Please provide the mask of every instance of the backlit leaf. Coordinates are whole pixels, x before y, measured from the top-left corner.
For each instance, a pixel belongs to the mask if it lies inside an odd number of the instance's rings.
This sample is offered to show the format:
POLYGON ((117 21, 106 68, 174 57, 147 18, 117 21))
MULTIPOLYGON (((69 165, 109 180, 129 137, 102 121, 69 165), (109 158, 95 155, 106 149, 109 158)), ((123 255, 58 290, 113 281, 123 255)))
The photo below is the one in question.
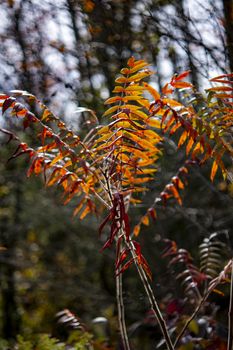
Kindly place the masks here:
POLYGON ((160 95, 157 90, 156 90, 150 85, 146 83, 143 84, 146 89, 153 97, 155 101, 159 100, 160 99, 160 95))
POLYGON ((210 177, 211 181, 213 182, 213 181, 218 169, 218 163, 215 159, 212 165, 210 177))
POLYGON ((149 225, 149 217, 146 215, 144 215, 141 220, 142 223, 147 226, 149 225))

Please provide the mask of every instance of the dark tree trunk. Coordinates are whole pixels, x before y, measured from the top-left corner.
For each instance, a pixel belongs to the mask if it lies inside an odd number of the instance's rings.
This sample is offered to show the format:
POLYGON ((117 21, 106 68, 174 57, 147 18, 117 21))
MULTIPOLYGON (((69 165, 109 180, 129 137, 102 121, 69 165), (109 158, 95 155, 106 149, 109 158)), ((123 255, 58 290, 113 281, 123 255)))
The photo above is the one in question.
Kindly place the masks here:
POLYGON ((225 24, 226 40, 228 53, 229 65, 231 72, 233 72, 233 0, 223 0, 223 4, 225 20, 225 24))

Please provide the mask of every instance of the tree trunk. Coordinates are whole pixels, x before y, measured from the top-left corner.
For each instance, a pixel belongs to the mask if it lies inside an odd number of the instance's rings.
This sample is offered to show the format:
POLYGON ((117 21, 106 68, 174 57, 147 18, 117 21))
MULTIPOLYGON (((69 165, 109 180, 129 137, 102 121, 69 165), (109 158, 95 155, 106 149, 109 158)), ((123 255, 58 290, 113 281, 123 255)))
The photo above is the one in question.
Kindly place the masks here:
POLYGON ((233 72, 233 0, 223 0, 223 5, 225 20, 225 24, 226 40, 228 53, 229 67, 231 72, 233 72))

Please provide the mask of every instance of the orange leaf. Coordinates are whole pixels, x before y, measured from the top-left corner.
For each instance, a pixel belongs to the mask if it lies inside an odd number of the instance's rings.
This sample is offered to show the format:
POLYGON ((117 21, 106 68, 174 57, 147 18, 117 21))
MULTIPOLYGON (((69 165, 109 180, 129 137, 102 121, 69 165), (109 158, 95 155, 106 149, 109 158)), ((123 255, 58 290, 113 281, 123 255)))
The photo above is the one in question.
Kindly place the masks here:
POLYGON ((128 68, 122 68, 120 72, 122 74, 128 75, 130 73, 130 69, 128 68))
POLYGON ((130 76, 130 78, 128 78, 127 82, 138 82, 144 78, 149 76, 153 74, 153 72, 148 70, 145 71, 141 72, 140 72, 134 75, 130 76))
POLYGON ((124 84, 128 82, 129 81, 128 78, 121 76, 116 79, 115 80, 116 83, 123 83, 124 84))
POLYGON ((194 140, 191 138, 188 142, 186 148, 186 155, 188 155, 190 151, 191 150, 194 143, 194 140))
POLYGON ((126 88, 125 89, 126 92, 131 92, 138 91, 142 92, 144 89, 143 87, 136 84, 131 84, 126 88))
POLYGON ((135 62, 135 58, 134 57, 130 57, 128 61, 127 60, 127 65, 132 68, 133 66, 134 68, 135 62))
POLYGON ((105 106, 107 104, 111 104, 122 100, 122 97, 118 96, 114 97, 112 97, 108 99, 104 102, 105 106))
POLYGON ((147 91, 154 97, 155 101, 160 99, 160 95, 157 90, 156 90, 150 85, 146 83, 144 83, 144 85, 147 91))
POLYGON ((144 61, 136 61, 136 63, 134 67, 130 69, 130 74, 131 74, 138 71, 139 70, 149 65, 148 64, 148 63, 144 61), (137 63, 138 62, 140 63, 137 63))
POLYGON ((167 95, 173 93, 173 88, 171 88, 169 83, 167 83, 162 89, 162 91, 163 95, 167 95))
POLYGON ((166 99, 162 99, 163 103, 169 105, 171 107, 183 107, 183 105, 179 102, 175 100, 171 99, 164 98, 166 99))
POLYGON ((125 91, 124 87, 120 86, 115 86, 114 90, 111 92, 116 93, 124 92, 125 91))
POLYGON ((194 86, 190 83, 186 82, 176 82, 172 84, 175 88, 191 88, 194 86))
POLYGON ((218 164, 216 160, 215 159, 212 166, 210 178, 212 182, 213 182, 213 181, 218 169, 218 164))
POLYGON ((217 86, 219 87, 215 87, 208 89, 206 90, 208 91, 233 91, 233 88, 226 86, 217 86))
POLYGON ((141 220, 142 223, 147 226, 149 225, 149 217, 146 215, 144 215, 141 220))
POLYGON ((151 118, 146 121, 147 125, 152 126, 150 127, 154 127, 158 129, 161 129, 161 121, 159 119, 151 118))
POLYGON ((80 202, 79 204, 75 209, 73 213, 73 216, 76 216, 82 208, 83 207, 84 199, 84 197, 80 202))
POLYGON ((87 205, 80 216, 80 220, 83 220, 86 216, 87 214, 91 212, 90 206, 88 205, 87 205))
POLYGON ((137 237, 139 235, 141 227, 139 223, 138 225, 135 226, 133 230, 133 234, 137 237))
POLYGON ((181 136, 178 143, 178 148, 182 146, 186 140, 188 135, 187 131, 184 131, 181 136))

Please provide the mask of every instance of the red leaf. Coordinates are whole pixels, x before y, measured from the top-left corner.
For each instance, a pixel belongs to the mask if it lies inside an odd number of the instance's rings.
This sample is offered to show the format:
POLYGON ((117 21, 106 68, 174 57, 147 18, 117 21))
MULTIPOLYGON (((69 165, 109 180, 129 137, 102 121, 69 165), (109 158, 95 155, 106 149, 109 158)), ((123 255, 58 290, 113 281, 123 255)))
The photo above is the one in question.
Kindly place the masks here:
POLYGON ((41 156, 39 156, 35 158, 32 163, 30 167, 27 172, 27 177, 30 177, 33 172, 37 175, 42 172, 42 166, 44 162, 44 158, 41 156))
POLYGON ((138 256, 141 255, 141 247, 139 243, 135 241, 133 241, 134 246, 136 255, 138 256))
POLYGON ((110 244, 112 243, 110 239, 108 239, 105 243, 103 247, 101 248, 101 252, 112 245, 110 244))
POLYGON ((7 109, 12 106, 13 103, 15 103, 16 99, 12 97, 8 97, 4 102, 2 108, 2 114, 4 114, 7 109))
POLYGON ((126 212, 123 218, 124 223, 125 227, 126 238, 127 242, 129 240, 130 232, 129 218, 127 213, 126 212))
POLYGON ((122 273, 126 270, 132 265, 133 261, 133 259, 132 259, 128 261, 116 275, 117 276, 122 273))
POLYGON ((160 193, 160 198, 161 196, 164 205, 165 207, 168 197, 169 199, 169 196, 167 192, 164 191, 160 193))
POLYGON ((21 143, 17 148, 13 155, 7 160, 10 161, 10 160, 15 158, 23 154, 24 154, 28 153, 30 158, 33 156, 34 156, 35 152, 31 147, 30 149, 26 143, 21 143))
POLYGON ((149 207, 148 212, 153 220, 155 221, 157 217, 156 210, 154 208, 150 208, 149 207))
POLYGON ((174 78, 175 81, 177 81, 181 80, 187 76, 189 75, 190 71, 190 70, 186 71, 185 71, 174 78))
POLYGON ((128 255, 129 249, 125 248, 121 253, 118 260, 117 259, 116 266, 116 271, 122 263, 127 257, 128 255))

